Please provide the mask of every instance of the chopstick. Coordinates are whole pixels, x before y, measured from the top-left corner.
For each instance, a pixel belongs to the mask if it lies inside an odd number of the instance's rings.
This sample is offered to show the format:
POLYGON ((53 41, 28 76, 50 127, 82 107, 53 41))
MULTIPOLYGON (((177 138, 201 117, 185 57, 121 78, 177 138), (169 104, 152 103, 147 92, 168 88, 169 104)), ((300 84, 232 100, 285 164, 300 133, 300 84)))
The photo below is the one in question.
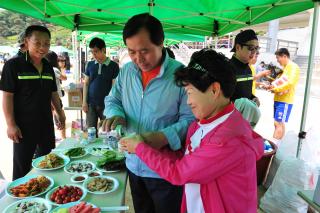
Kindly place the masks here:
POLYGON ((108 207, 100 207, 101 211, 127 211, 129 210, 129 206, 112 206, 108 207))

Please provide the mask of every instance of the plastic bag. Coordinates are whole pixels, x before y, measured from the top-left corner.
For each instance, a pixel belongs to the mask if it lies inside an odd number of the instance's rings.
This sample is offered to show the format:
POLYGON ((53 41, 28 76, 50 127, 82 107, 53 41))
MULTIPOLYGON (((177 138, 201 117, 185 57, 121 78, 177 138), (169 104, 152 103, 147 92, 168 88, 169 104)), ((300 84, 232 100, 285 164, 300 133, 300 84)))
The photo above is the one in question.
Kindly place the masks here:
MULTIPOLYGON (((293 131, 289 131, 278 145, 278 149, 276 154, 271 165, 267 179, 264 185, 267 189, 270 186, 279 167, 279 166, 283 160, 296 157, 297 148, 298 144, 298 133, 293 131)), ((303 140, 300 157, 300 159, 304 160, 313 164, 320 169, 320 135, 314 126, 307 130, 307 135, 305 140, 303 140)))
POLYGON ((301 190, 310 190, 314 189, 317 181, 318 175, 318 171, 314 164, 311 164, 303 160, 298 159, 294 158, 290 158, 283 161, 280 166, 270 187, 261 199, 260 202, 260 208, 266 212, 275 213, 273 212, 282 213, 306 213, 308 208, 308 204, 301 198, 296 193, 301 190))

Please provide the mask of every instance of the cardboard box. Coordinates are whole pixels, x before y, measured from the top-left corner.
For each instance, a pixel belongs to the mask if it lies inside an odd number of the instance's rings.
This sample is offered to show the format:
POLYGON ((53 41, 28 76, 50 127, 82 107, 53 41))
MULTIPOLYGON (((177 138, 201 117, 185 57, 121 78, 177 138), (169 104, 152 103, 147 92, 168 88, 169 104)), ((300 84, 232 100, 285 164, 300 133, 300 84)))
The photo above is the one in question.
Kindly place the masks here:
POLYGON ((68 106, 71 107, 82 107, 82 89, 75 89, 67 91, 68 95, 68 106))

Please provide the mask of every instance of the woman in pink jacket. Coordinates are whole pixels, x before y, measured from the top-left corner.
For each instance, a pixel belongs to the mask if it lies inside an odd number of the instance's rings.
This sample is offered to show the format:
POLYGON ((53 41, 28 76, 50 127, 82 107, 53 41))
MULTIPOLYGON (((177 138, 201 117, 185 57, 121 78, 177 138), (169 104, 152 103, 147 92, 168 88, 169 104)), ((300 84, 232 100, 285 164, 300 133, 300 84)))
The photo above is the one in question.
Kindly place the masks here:
POLYGON ((209 49, 205 49, 193 54, 188 66, 176 72, 175 77, 177 85, 184 87, 188 95, 188 102, 197 120, 190 125, 187 135, 185 149, 178 152, 169 151, 169 149, 156 150, 147 145, 141 136, 123 138, 120 142, 122 150, 137 154, 146 164, 163 178, 175 185, 184 185, 184 195, 181 209, 181 213, 217 213, 232 212, 257 213, 256 161, 263 155, 263 139, 252 130, 249 124, 234 107, 230 100, 235 88, 236 82, 232 66, 225 56, 209 49))

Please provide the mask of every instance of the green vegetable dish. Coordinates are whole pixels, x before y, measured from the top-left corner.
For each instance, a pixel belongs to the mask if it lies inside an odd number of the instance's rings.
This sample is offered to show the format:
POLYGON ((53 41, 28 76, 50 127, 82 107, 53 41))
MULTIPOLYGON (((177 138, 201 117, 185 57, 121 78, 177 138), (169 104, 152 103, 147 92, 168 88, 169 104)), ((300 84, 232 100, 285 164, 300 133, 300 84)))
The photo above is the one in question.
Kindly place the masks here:
POLYGON ((106 151, 100 158, 97 162, 96 164, 98 167, 102 167, 103 166, 107 163, 118 161, 120 161, 124 159, 124 155, 120 153, 118 153, 114 151, 108 150, 110 151, 106 151))
POLYGON ((67 151, 64 153, 66 156, 73 157, 77 157, 85 155, 86 153, 85 149, 81 147, 77 147, 79 148, 72 148, 67 151))

